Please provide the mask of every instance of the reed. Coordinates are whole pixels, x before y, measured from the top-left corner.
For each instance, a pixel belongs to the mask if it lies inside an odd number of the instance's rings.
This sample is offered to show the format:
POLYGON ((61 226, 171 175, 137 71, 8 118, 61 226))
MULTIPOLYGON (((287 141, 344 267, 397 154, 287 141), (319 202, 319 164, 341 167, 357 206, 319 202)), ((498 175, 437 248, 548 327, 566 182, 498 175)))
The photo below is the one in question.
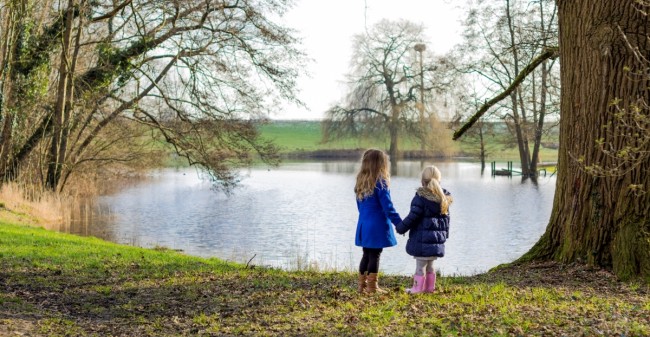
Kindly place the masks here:
POLYGON ((3 184, 0 190, 0 201, 2 204, 2 217, 10 219, 22 219, 33 225, 59 224, 64 221, 64 213, 62 205, 66 204, 66 198, 54 192, 39 189, 32 185, 23 183, 8 182, 3 184))

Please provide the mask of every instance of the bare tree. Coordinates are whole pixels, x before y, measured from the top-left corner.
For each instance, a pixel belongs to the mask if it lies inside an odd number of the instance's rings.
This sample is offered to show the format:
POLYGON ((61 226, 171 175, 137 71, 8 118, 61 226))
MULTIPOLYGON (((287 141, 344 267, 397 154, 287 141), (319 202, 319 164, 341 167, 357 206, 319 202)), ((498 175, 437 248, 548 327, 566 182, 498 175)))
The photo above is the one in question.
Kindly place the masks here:
POLYGON ((348 136, 357 136, 363 134, 388 134, 390 140, 389 153, 393 159, 399 156, 399 137, 402 131, 421 138, 423 130, 420 123, 419 112, 416 108, 417 96, 420 92, 431 92, 433 88, 431 84, 431 74, 435 68, 429 63, 424 67, 419 66, 415 46, 425 40, 423 27, 407 21, 392 22, 387 20, 381 20, 366 34, 356 35, 353 42, 354 49, 348 81, 350 88, 347 96, 342 103, 331 108, 327 113, 327 117, 323 124, 325 140, 348 136), (426 88, 420 88, 424 82, 429 83, 426 88))
MULTIPOLYGON (((557 44, 557 18, 555 5, 549 0, 536 1, 520 0, 498 0, 496 1, 480 2, 470 9, 470 14, 466 22, 465 43, 457 53, 464 61, 461 71, 471 75, 470 80, 478 80, 489 90, 488 97, 505 90, 524 69, 524 64, 530 64, 535 56, 557 44)), ((553 59, 544 59, 541 67, 531 69, 531 76, 524 77, 514 90, 510 92, 508 104, 496 104, 492 106, 491 115, 497 116, 505 121, 514 136, 520 157, 524 177, 536 175, 542 137, 545 131, 545 121, 547 117, 557 111, 557 95, 553 85, 557 76, 557 68, 553 59)))
MULTIPOLYGON (((27 162, 43 142, 49 143, 45 185, 52 189, 64 187, 62 183, 81 165, 106 161, 99 150, 112 142, 103 139, 111 125, 118 123, 138 123, 189 163, 205 170, 219 186, 229 188, 237 181, 233 168, 250 164, 255 155, 270 163, 277 162, 276 148, 270 143, 261 139, 255 124, 267 118, 279 101, 287 100, 300 104, 295 95, 295 81, 304 58, 291 31, 272 20, 284 14, 291 4, 290 0, 235 0, 231 1, 201 0, 168 1, 156 0, 67 0, 63 5, 51 4, 49 18, 41 34, 34 36, 27 49, 31 53, 39 56, 47 67, 52 59, 58 60, 60 66, 53 68, 48 85, 49 99, 40 109, 30 113, 34 122, 20 132, 26 135, 2 168, 4 179, 13 179, 18 176, 21 164, 27 162)), ((132 158, 126 148, 120 159, 132 158)), ((26 71, 35 73, 40 66, 34 66, 26 71)), ((115 151, 110 151, 113 159, 117 159, 115 151)))

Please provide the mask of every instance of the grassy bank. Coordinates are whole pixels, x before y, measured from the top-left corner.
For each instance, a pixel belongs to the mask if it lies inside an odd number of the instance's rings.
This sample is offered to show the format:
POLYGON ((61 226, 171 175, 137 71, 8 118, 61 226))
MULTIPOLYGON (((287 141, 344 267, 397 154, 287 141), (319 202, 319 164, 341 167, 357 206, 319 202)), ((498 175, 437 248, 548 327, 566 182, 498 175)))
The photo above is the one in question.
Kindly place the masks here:
MULTIPOLYGON (((350 150, 357 149, 376 148, 389 149, 389 137, 367 138, 346 138, 322 144, 322 133, 320 121, 273 121, 261 126, 260 130, 264 138, 272 140, 280 147, 282 156, 308 156, 312 153, 318 152, 330 157, 336 150, 345 155, 350 150)), ((504 130, 501 135, 486 136, 486 148, 488 155, 488 161, 497 160, 520 160, 517 148, 510 138, 503 133, 508 132, 504 130)), ((456 142, 450 142, 451 149, 446 152, 452 153, 456 156, 474 156, 478 158, 479 147, 477 142, 468 138, 463 138, 456 142)), ((402 136, 400 140, 400 151, 419 151, 420 145, 417 140, 402 136)), ((540 154, 541 162, 557 162, 557 149, 542 148, 540 154)), ((557 143, 557 135, 548 135, 544 143, 557 143)))
POLYGON ((358 336, 483 335, 494 336, 523 335, 615 335, 638 336, 650 335, 650 297, 648 285, 618 283, 609 273, 580 266, 561 266, 552 263, 510 267, 475 277, 440 277, 436 294, 412 296, 402 293, 410 278, 399 276, 383 276, 380 283, 389 291, 386 295, 363 296, 356 293, 354 274, 345 273, 293 272, 228 263, 217 259, 202 259, 163 249, 150 250, 113 244, 92 238, 83 238, 23 226, 0 223, 0 336, 168 336, 191 335, 214 336, 246 335, 265 336, 358 336))

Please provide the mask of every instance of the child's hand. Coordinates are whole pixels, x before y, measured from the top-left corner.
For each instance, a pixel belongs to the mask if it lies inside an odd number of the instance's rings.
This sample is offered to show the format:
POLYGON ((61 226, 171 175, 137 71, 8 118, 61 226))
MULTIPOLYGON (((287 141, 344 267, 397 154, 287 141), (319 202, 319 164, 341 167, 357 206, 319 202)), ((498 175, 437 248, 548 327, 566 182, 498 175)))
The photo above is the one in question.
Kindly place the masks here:
POLYGON ((403 221, 396 225, 395 224, 395 229, 398 234, 404 235, 406 231, 403 222, 403 221))

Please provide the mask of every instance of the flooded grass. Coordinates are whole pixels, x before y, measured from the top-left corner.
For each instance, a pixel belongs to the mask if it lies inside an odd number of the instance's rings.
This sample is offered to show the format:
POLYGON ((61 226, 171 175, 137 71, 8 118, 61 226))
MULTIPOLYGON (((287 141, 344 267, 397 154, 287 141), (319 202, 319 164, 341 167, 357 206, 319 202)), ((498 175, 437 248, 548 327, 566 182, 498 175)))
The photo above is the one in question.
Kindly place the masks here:
POLYGON ((145 249, 119 245, 92 238, 84 238, 25 226, 0 223, 0 335, 61 336, 416 336, 424 335, 461 336, 496 336, 541 335, 548 336, 611 335, 650 336, 650 288, 644 283, 620 283, 608 272, 579 265, 566 266, 553 263, 543 263, 503 267, 489 273, 470 277, 440 277, 437 293, 411 297, 402 291, 411 283, 408 277, 383 275, 380 282, 388 293, 371 296, 356 293, 356 274, 347 272, 288 271, 189 256, 169 249, 145 249))

